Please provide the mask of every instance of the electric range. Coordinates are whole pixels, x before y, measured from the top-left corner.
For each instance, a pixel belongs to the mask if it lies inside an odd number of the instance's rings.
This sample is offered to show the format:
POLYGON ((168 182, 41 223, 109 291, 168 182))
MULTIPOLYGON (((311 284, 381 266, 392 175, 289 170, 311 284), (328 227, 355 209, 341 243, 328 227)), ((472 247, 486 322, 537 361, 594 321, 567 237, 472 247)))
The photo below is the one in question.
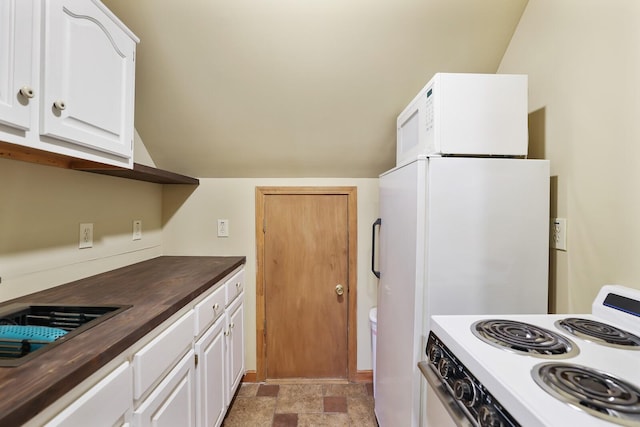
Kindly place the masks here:
POLYGON ((606 285, 601 289, 593 303, 591 314, 575 315, 466 315, 432 316, 431 329, 426 348, 426 359, 419 366, 431 389, 439 398, 455 424, 461 426, 569 426, 594 427, 622 425, 627 426, 640 426, 640 290, 614 285, 606 285))

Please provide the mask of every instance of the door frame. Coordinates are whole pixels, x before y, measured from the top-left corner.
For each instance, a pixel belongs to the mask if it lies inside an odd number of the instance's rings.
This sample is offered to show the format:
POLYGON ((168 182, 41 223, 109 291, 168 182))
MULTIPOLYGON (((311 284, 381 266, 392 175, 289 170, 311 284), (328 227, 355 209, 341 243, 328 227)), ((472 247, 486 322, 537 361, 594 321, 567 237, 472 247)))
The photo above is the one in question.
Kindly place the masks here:
POLYGON ((265 334, 266 313, 265 306, 264 263, 264 235, 263 231, 265 198, 270 195, 347 195, 347 201, 348 271, 347 344, 347 379, 352 382, 357 380, 357 187, 353 186, 337 187, 256 187, 255 199, 256 209, 256 258, 257 262, 256 289, 256 382, 266 381, 266 357, 265 334))

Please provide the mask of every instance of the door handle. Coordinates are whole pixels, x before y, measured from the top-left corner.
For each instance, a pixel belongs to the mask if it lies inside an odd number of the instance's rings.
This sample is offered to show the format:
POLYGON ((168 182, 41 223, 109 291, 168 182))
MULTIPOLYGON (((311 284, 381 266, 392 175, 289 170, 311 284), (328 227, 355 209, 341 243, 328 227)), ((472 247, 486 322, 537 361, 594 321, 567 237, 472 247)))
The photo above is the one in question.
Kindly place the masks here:
POLYGON ((379 218, 373 223, 372 228, 372 249, 371 266, 371 270, 376 277, 380 279, 380 271, 375 270, 375 263, 376 231, 376 226, 380 227, 381 225, 381 218, 379 218))
POLYGON ((338 284, 335 289, 335 291, 338 296, 342 296, 344 293, 344 287, 340 284, 338 284))

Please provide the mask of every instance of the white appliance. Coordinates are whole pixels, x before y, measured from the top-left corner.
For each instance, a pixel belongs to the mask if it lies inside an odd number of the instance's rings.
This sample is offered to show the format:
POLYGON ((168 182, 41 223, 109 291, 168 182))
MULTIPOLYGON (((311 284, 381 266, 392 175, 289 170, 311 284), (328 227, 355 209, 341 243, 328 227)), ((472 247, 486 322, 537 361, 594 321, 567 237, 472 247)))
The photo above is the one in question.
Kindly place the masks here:
POLYGON ((400 165, 413 160, 419 155, 446 154, 492 156, 527 156, 528 139, 527 122, 528 118, 527 87, 528 79, 526 75, 447 73, 437 73, 418 94, 397 118, 397 141, 396 164, 400 165))
POLYGON ((377 314, 377 333, 375 377, 375 413, 381 427, 401 427, 422 426, 421 417, 426 400, 420 395, 424 383, 417 364, 423 361, 430 316, 438 314, 519 313, 547 313, 549 194, 549 162, 545 160, 531 160, 508 158, 420 157, 385 173, 380 176, 379 271, 377 314))
POLYGON ((456 425, 461 426, 489 425, 502 426, 564 426, 599 427, 620 425, 640 427, 640 290, 614 285, 605 285, 592 303, 592 314, 568 315, 438 316, 432 318, 432 329, 427 348, 429 361, 421 362, 420 368, 429 381, 429 390, 447 403, 434 405, 438 399, 428 401, 430 417, 441 417, 438 426, 456 425))

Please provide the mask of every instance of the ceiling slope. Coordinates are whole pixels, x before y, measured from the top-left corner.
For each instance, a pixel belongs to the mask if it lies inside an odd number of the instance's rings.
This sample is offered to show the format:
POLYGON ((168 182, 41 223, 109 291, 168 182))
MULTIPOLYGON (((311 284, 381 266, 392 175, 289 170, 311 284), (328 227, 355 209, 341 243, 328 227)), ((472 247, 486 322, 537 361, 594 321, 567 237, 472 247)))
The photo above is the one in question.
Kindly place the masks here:
POLYGON ((141 38, 137 56, 135 126, 157 167, 197 177, 373 177, 395 165, 395 122, 398 114, 435 72, 495 72, 528 0, 191 0, 184 2, 165 0, 103 0, 106 5, 141 38))

